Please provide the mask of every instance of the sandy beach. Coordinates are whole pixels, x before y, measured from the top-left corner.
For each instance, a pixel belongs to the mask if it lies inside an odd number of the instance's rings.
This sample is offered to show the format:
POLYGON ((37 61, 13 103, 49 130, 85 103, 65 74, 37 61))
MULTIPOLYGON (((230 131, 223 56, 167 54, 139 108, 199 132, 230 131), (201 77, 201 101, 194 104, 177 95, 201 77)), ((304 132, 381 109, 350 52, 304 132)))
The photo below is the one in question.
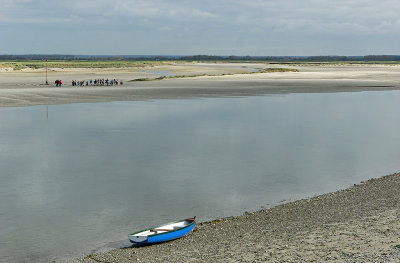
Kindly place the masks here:
POLYGON ((89 263, 102 262, 400 262, 400 194, 398 190, 400 186, 400 174, 394 174, 376 179, 372 179, 353 186, 347 189, 285 204, 251 213, 246 213, 241 216, 225 218, 199 224, 194 231, 184 238, 163 244, 137 248, 131 247, 113 250, 109 252, 89 255, 76 261, 89 263))
POLYGON ((176 99, 210 97, 253 96, 271 94, 294 93, 308 92, 312 93, 321 92, 336 92, 378 90, 400 90, 400 65, 367 65, 363 64, 357 65, 346 64, 342 65, 332 64, 288 65, 253 63, 187 63, 185 64, 172 64, 149 67, 108 69, 50 69, 48 75, 49 85, 45 85, 45 73, 44 69, 16 71, 9 71, 3 70, 0 74, 0 106, 24 106, 79 103, 165 99, 176 99), (123 86, 72 86, 72 80, 88 80, 97 78, 116 79, 124 81, 123 86), (262 73, 256 73, 264 68, 284 68, 295 69, 300 72, 284 72, 262 73), (153 79, 162 76, 181 76, 176 78, 148 81, 130 81, 141 78, 153 79), (64 83, 62 87, 56 87, 53 82, 57 79, 61 79, 64 83))

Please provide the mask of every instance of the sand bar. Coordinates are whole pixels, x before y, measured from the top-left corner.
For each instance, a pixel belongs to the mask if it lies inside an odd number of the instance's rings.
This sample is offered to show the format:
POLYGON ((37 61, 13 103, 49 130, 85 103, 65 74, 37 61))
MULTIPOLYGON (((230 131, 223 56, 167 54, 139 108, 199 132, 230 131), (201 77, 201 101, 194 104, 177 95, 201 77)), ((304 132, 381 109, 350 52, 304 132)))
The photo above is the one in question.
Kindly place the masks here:
POLYGON ((26 106, 77 103, 144 100, 165 99, 177 99, 211 97, 252 96, 271 94, 294 93, 308 92, 312 93, 323 92, 337 92, 379 90, 400 90, 400 65, 337 65, 333 64, 321 65, 288 65, 253 63, 187 63, 156 66, 147 68, 93 69, 52 69, 48 77, 50 85, 45 85, 45 73, 43 69, 11 72, 0 72, 0 106, 26 106), (124 86, 94 86, 74 87, 70 84, 72 80, 88 80, 97 78, 106 78, 123 80, 124 86), (262 69, 273 67, 298 69, 298 72, 254 73, 262 69), (140 78, 154 78, 165 75, 170 76, 188 76, 184 78, 167 79, 151 81, 129 81, 140 78), (53 84, 55 79, 62 79, 65 84, 61 87, 57 87, 53 84), (190 77, 191 75, 212 75, 204 76, 190 77))

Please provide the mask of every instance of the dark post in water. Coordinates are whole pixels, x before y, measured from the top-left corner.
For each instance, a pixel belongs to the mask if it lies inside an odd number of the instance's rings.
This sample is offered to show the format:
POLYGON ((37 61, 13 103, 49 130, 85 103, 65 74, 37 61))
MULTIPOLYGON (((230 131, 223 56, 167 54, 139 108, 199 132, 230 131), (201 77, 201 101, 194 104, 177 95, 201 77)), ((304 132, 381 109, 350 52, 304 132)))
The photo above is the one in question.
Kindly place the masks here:
POLYGON ((47 65, 48 59, 47 58, 45 59, 46 63, 46 85, 48 85, 47 71, 47 65))

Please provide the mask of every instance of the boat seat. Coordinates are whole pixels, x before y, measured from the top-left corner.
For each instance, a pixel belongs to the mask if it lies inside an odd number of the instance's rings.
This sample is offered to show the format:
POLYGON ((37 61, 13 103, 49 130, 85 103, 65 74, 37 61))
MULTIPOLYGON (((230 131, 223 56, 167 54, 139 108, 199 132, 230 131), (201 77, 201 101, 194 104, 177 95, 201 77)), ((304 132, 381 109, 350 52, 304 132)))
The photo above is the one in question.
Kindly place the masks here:
POLYGON ((170 231, 173 229, 152 229, 149 231, 153 232, 166 231, 170 231))

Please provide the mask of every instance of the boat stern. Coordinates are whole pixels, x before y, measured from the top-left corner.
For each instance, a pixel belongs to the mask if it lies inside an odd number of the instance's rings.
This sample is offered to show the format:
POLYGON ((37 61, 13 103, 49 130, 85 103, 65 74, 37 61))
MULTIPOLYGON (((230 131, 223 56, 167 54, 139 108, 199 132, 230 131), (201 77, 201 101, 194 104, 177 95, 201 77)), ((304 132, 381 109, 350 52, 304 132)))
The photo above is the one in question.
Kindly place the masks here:
POLYGON ((138 244, 142 244, 147 242, 148 238, 148 236, 136 235, 129 235, 129 239, 131 243, 138 244))

